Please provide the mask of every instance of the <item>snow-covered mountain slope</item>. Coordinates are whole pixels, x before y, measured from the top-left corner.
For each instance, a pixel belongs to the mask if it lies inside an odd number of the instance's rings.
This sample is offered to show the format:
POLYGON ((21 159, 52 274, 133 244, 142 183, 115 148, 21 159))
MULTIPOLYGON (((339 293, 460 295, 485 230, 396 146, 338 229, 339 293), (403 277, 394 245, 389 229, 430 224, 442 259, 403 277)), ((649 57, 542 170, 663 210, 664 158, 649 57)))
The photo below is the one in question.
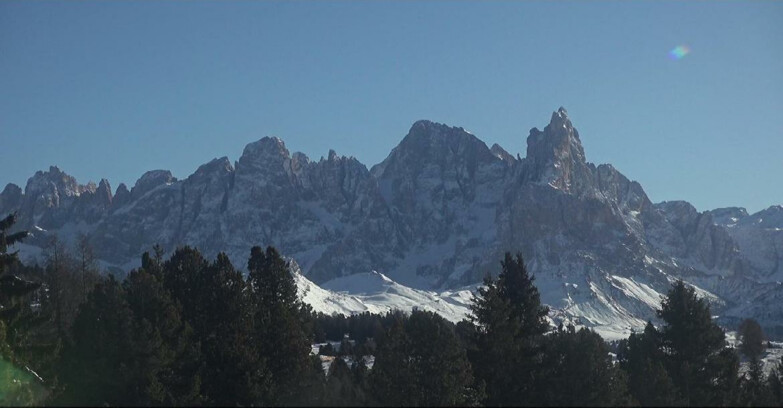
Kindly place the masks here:
POLYGON ((120 272, 138 265, 140 254, 158 242, 166 251, 187 243, 211 256, 225 250, 236 265, 244 265, 252 245, 274 245, 301 265, 302 276, 331 290, 323 293, 312 287, 307 295, 324 298, 324 309, 353 311, 380 305, 441 304, 441 313, 458 315, 448 291, 478 284, 487 273, 497 273, 504 251, 521 252, 541 288, 542 300, 553 308, 553 318, 571 319, 610 331, 625 332, 655 317, 655 308, 674 280, 680 278, 693 285, 712 302, 715 312, 729 327, 742 317, 755 317, 768 328, 783 327, 783 289, 777 282, 783 279, 783 208, 778 206, 749 216, 743 209, 722 209, 700 213, 685 201, 652 204, 641 186, 610 165, 588 163, 578 132, 563 109, 554 112, 543 131, 533 127, 526 139, 526 157, 522 158, 495 144, 491 148, 466 130, 424 120, 416 122, 387 158, 370 169, 352 157, 341 157, 333 151, 316 162, 301 153, 290 153, 281 139, 268 137, 247 145, 236 163, 224 157, 208 162, 182 181, 163 169, 146 172, 130 189, 121 184, 112 195, 108 181, 83 185, 54 166, 31 177, 24 189, 9 183, 0 195, 0 213, 19 211, 21 227, 35 234, 25 242, 22 254, 30 259, 37 258, 51 235, 72 242, 82 233, 88 237, 102 263, 120 272))
MULTIPOLYGON (((404 286, 375 271, 350 275, 329 281, 319 286, 302 275, 298 266, 294 261, 291 271, 297 285, 300 299, 311 306, 315 311, 330 314, 352 315, 365 312, 382 313, 394 310, 409 312, 413 310, 422 310, 434 312, 455 323, 470 316, 470 306, 479 284, 438 292, 415 289, 404 286)), ((608 340, 627 338, 631 331, 643 326, 645 322, 604 296, 595 296, 592 290, 578 291, 578 284, 566 284, 570 286, 565 308, 550 307, 548 319, 551 328, 556 328, 560 323, 591 328, 608 340)), ((652 307, 660 307, 661 294, 643 284, 617 277, 615 288, 645 301, 652 307)), ((545 299, 560 293, 548 283, 538 283, 545 299)))
POLYGON ((311 306, 316 311, 328 314, 340 314, 349 315, 366 312, 383 313, 394 310, 399 310, 409 312, 415 309, 434 312, 455 323, 467 317, 475 287, 467 287, 455 290, 436 292, 413 289, 399 284, 380 273, 374 271, 337 278, 320 286, 314 283, 301 274, 298 266, 294 262, 291 272, 296 282, 300 299, 311 306))

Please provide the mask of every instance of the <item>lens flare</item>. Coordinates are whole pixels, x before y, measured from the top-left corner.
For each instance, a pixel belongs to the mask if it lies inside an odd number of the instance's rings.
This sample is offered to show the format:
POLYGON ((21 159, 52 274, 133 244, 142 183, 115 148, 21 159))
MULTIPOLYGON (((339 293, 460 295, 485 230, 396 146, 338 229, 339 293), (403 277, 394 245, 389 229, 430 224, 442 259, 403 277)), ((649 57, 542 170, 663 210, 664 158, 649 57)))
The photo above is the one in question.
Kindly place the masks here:
POLYGON ((684 45, 679 45, 671 50, 669 53, 670 58, 674 60, 679 60, 683 58, 688 54, 690 53, 690 49, 688 46, 684 45))
POLYGON ((48 390, 39 377, 31 371, 23 369, 0 357, 0 406, 34 406, 45 401, 48 394, 48 390))

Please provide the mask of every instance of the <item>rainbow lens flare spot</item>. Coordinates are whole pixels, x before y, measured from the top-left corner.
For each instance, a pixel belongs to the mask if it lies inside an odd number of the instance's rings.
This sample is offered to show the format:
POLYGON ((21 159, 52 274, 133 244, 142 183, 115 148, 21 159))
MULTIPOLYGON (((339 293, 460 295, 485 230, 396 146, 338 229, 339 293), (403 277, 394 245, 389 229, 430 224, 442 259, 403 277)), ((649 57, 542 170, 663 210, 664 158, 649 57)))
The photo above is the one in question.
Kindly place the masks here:
POLYGON ((690 53, 690 49, 688 46, 684 45, 680 45, 672 49, 669 53, 670 58, 674 60, 679 60, 686 56, 686 55, 690 53))

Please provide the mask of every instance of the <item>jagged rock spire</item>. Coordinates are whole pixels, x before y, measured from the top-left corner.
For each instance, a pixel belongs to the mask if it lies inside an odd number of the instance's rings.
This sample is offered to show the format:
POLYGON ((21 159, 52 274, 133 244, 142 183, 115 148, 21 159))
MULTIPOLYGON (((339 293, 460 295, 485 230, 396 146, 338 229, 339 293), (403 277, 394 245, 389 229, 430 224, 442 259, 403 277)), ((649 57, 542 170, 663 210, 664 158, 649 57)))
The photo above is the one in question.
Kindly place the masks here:
POLYGON ((592 175, 586 161, 584 152, 578 132, 573 126, 564 108, 560 107, 557 111, 553 113, 549 124, 541 131, 536 128, 531 129, 527 141, 527 178, 532 181, 545 183, 565 191, 578 190, 591 184, 592 175))

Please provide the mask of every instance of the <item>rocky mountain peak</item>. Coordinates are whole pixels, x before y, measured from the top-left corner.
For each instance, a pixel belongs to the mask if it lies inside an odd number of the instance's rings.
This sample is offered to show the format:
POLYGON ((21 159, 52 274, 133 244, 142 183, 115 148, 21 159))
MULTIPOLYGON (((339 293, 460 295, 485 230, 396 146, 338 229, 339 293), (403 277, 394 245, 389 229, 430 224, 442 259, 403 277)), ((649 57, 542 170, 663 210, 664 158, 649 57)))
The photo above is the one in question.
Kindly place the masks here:
POLYGON ((531 129, 527 140, 527 152, 528 178, 533 181, 549 184, 553 187, 566 191, 570 191, 590 184, 590 169, 586 162, 584 151, 577 131, 572 124, 565 109, 561 107, 553 113, 549 124, 541 131, 537 128, 531 129))
POLYGON ((0 211, 4 214, 12 212, 20 203, 22 199, 22 189, 15 184, 9 182, 0 194, 0 211))
POLYGON ((122 206, 127 203, 130 199, 131 195, 129 190, 124 183, 120 183, 115 191, 115 193, 112 199, 112 203, 114 208, 118 208, 122 206))
POLYGON ((495 142, 490 149, 491 153, 508 164, 513 164, 516 160, 513 156, 499 145, 495 142))
POLYGON ((664 211, 667 215, 674 216, 681 218, 692 218, 698 215, 698 210, 690 203, 686 201, 682 200, 674 200, 670 201, 665 201, 655 204, 656 207, 664 211))
POLYGON ((234 171, 234 168, 228 158, 224 156, 220 158, 216 158, 207 163, 200 166, 199 167, 194 174, 187 178, 200 177, 207 177, 214 174, 221 175, 234 171))
POLYGON ((424 120, 415 122, 399 145, 371 172, 354 157, 339 156, 334 150, 315 162, 302 153, 289 154, 282 140, 270 136, 247 145, 234 167, 225 156, 206 163, 180 183, 166 170, 145 173, 131 191, 121 183, 112 198, 108 181, 82 186, 55 166, 30 178, 24 195, 21 188, 10 184, 0 195, 0 212, 19 211, 21 228, 42 232, 41 239, 26 241, 26 260, 39 256, 44 234, 88 235, 101 262, 126 272, 156 242, 168 250, 184 244, 197 247, 210 257, 223 250, 236 262, 244 262, 251 245, 273 245, 302 265, 302 278, 326 282, 361 273, 379 282, 425 289, 452 289, 479 283, 487 273, 497 273, 503 251, 521 252, 539 280, 542 300, 562 317, 583 319, 590 328, 610 327, 610 333, 641 325, 654 316, 660 298, 675 277, 684 279, 715 301, 718 313, 729 318, 754 315, 783 326, 783 310, 780 301, 783 286, 768 283, 783 281, 783 207, 776 206, 749 216, 743 208, 700 213, 688 202, 669 202, 653 205, 639 184, 629 180, 611 165, 594 166, 586 161, 580 138, 565 109, 559 108, 543 130, 533 128, 528 139, 528 157, 523 160, 495 144, 492 149, 465 129, 424 120))
POLYGON ((730 226, 735 224, 748 216, 747 209, 740 207, 728 207, 724 208, 720 208, 709 211, 712 214, 713 220, 716 225, 730 226))
POLYGON ((50 166, 49 171, 38 171, 29 179, 25 188, 25 195, 32 196, 40 194, 55 194, 65 196, 78 196, 84 190, 84 186, 80 186, 77 182, 75 178, 62 171, 56 166, 50 166))
POLYGON ((550 121, 550 125, 558 127, 571 128, 573 127, 569 118, 567 112, 565 108, 561 106, 557 111, 553 112, 550 121))
POLYGON ((301 152, 294 152, 291 157, 290 163, 291 171, 296 177, 301 179, 306 169, 310 166, 312 162, 309 157, 305 154, 301 152))
POLYGON ((1 193, 0 194, 1 195, 3 196, 8 195, 14 195, 18 194, 21 195, 22 191, 20 187, 17 185, 13 183, 8 183, 1 193))
POLYGON ((752 215, 753 222, 763 228, 770 228, 778 230, 783 227, 783 206, 779 205, 773 205, 752 215))
POLYGON ((99 200, 107 205, 111 205, 113 197, 109 181, 104 178, 100 180, 99 184, 95 192, 96 196, 99 200))
POLYGON ((259 176, 265 180, 269 177, 275 178, 280 177, 289 178, 291 170, 290 168, 291 156, 284 143, 280 138, 274 137, 265 137, 257 141, 249 144, 244 148, 243 153, 237 162, 236 167, 237 175, 241 178, 247 176, 251 178, 256 178, 259 176))
POLYGON ((489 163, 498 161, 483 141, 461 127, 452 127, 447 125, 426 120, 419 120, 412 125, 408 133, 398 145, 383 162, 373 167, 371 171, 375 176, 379 176, 390 168, 398 169, 403 172, 417 172, 425 166, 436 165, 443 169, 456 166, 462 167, 466 166, 471 173, 479 163, 489 163))
POLYGON ((127 187, 125 183, 120 183, 115 191, 115 197, 120 195, 129 194, 130 192, 127 187))
POLYGON ((301 164, 304 165, 311 163, 311 161, 309 157, 305 154, 301 152, 294 152, 292 155, 292 159, 293 161, 301 164))
POLYGON ((131 191, 131 196, 135 199, 140 197, 158 186, 175 182, 177 180, 169 170, 153 170, 145 173, 138 179, 131 191))
POLYGON ((454 145, 464 143, 474 143, 478 142, 484 144, 481 141, 469 132, 465 131, 462 127, 453 127, 440 123, 434 122, 427 120, 419 120, 413 124, 405 138, 401 141, 400 146, 407 145, 432 145, 436 144, 443 145, 454 145))
POLYGON ((239 160, 241 162, 244 160, 263 160, 269 158, 289 158, 290 154, 286 147, 284 141, 277 137, 263 137, 263 138, 255 142, 250 143, 246 145, 239 160))

